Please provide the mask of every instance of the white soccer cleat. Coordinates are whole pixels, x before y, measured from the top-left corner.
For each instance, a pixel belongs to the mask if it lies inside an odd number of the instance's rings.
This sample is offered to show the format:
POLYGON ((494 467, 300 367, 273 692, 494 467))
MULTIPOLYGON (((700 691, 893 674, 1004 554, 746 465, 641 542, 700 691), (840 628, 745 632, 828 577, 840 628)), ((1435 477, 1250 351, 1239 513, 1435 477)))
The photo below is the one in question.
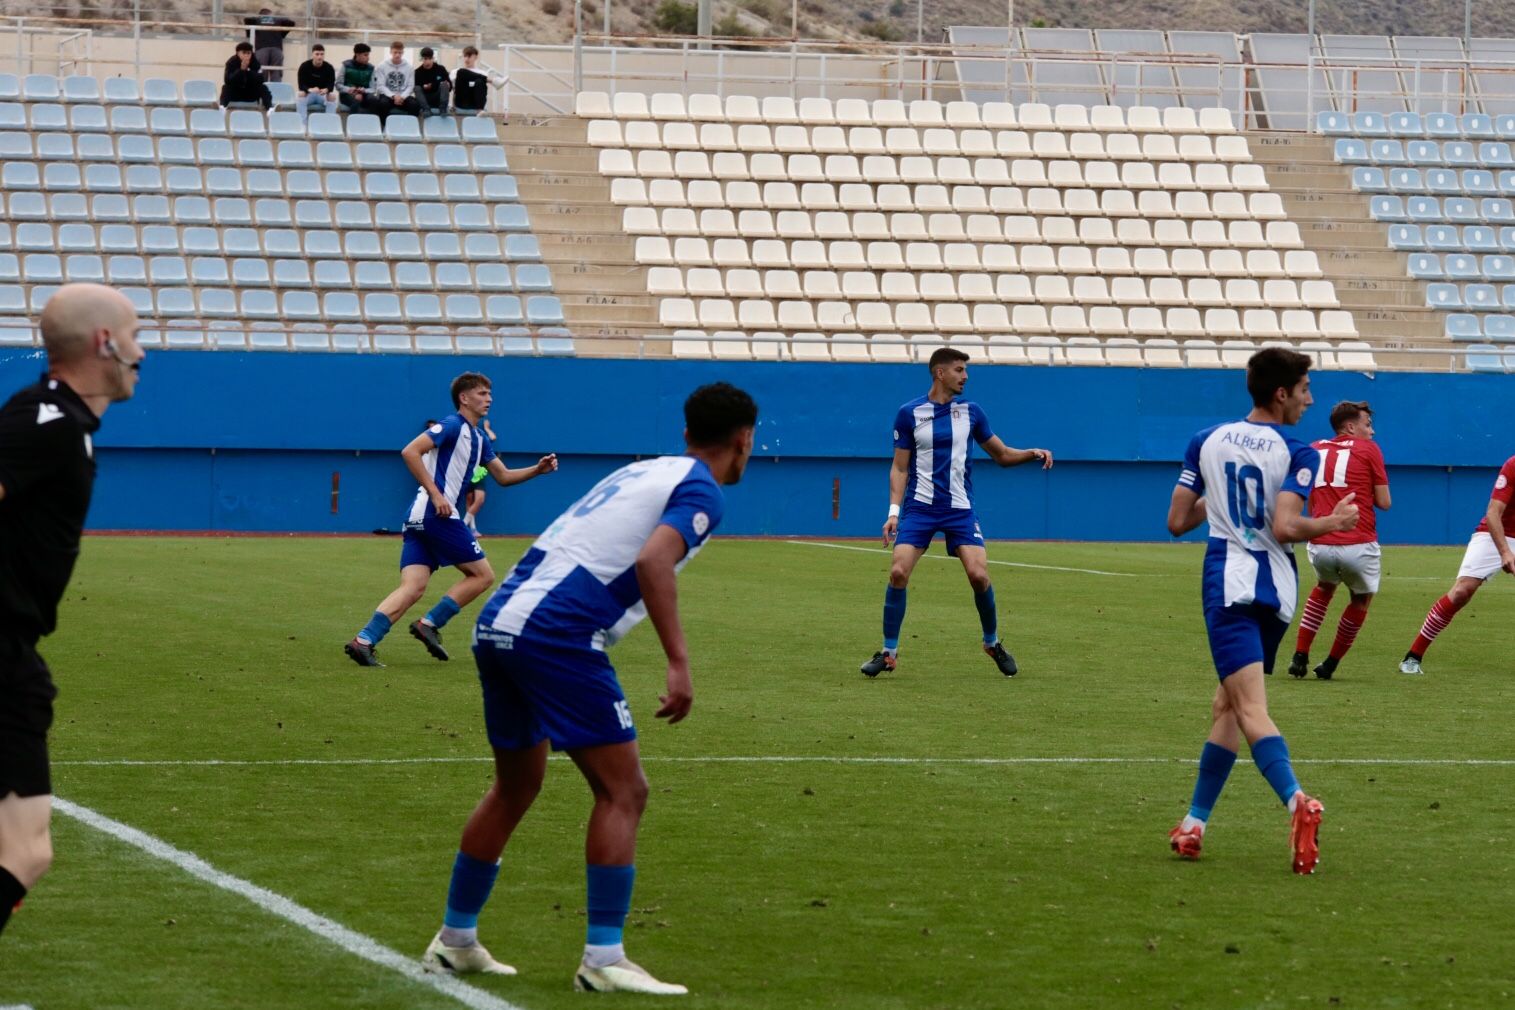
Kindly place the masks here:
POLYGON ((653 995, 685 995, 688 991, 686 986, 659 981, 640 966, 623 957, 619 962, 595 969, 582 961, 574 977, 574 990, 586 992, 623 992, 653 995))
POLYGON ((439 932, 427 948, 422 959, 423 969, 429 972, 454 975, 463 974, 514 975, 518 972, 514 967, 496 961, 482 944, 476 943, 467 947, 455 948, 444 945, 439 932))
POLYGON ((1404 674, 1413 675, 1424 675, 1420 660, 1407 656, 1399 666, 1399 671, 1404 674))

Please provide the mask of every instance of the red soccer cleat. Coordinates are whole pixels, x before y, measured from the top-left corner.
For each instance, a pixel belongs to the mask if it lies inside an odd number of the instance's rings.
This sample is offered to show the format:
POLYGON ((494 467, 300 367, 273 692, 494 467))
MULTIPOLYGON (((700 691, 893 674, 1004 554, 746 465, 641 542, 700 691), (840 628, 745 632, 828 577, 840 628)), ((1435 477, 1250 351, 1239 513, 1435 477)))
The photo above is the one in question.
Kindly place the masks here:
POLYGON ((1292 816, 1290 842, 1293 854, 1292 869, 1297 874, 1312 874, 1319 861, 1318 833, 1324 807, 1318 800, 1301 793, 1292 816))
POLYGON ((1170 831, 1170 843, 1173 850, 1180 858, 1192 861, 1198 860, 1201 853, 1203 833, 1203 829, 1198 826, 1185 831, 1181 823, 1170 831))

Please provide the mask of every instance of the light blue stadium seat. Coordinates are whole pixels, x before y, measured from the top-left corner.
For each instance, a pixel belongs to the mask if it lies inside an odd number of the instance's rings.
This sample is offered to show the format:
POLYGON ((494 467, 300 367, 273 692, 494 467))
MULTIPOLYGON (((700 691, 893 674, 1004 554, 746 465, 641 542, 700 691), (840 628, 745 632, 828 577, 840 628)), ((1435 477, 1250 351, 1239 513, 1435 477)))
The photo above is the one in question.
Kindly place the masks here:
POLYGON ((0 254, 0 283, 12 284, 20 281, 20 267, 18 258, 14 253, 0 254))
POLYGON ((481 195, 477 179, 473 175, 452 174, 443 177, 443 198, 450 202, 474 202, 480 199, 481 195))
POLYGON ((0 100, 15 101, 21 97, 20 81, 17 75, 3 72, 0 76, 0 100))
POLYGON ((481 203, 465 203, 456 204, 452 209, 454 225, 459 231, 485 231, 490 230, 491 226, 487 208, 481 203))
POLYGON ((322 170, 345 170, 354 168, 351 147, 344 141, 328 141, 319 141, 316 145, 316 163, 322 170))
POLYGON ((37 164, 29 162, 6 162, 0 169, 0 188, 7 192, 13 192, 17 190, 35 190, 41 188, 41 177, 37 164))
POLYGON ((526 299, 526 317, 529 324, 539 326, 555 326, 562 325, 564 321, 562 306, 559 298, 551 295, 533 295, 526 299))
POLYGON ((68 127, 66 109, 61 105, 37 104, 31 106, 31 126, 34 131, 66 131, 68 127))
POLYGON ((56 238, 51 224, 31 222, 16 225, 14 237, 15 249, 25 252, 48 252, 56 249, 56 238))
POLYGON ((101 256, 93 254, 78 254, 68 256, 65 263, 65 274, 69 282, 104 283, 106 279, 105 274, 104 262, 101 256))
POLYGON ((18 285, 0 285, 0 312, 11 314, 23 314, 27 312, 26 298, 24 289, 18 285))
MULTIPOLYGON (((43 166, 43 190, 55 192, 77 192, 86 184, 77 164, 71 163, 48 163, 43 166)), ((95 180, 114 180, 114 186, 105 186, 93 185, 91 191, 99 191, 103 188, 118 193, 121 189, 121 177, 118 167, 111 165, 92 164, 87 166, 95 180)))
POLYGON ((221 232, 215 228, 199 226, 185 228, 182 233, 182 241, 183 251, 188 255, 218 255, 222 250, 221 232))
POLYGON ((195 108, 190 111, 188 122, 189 134, 196 137, 223 137, 227 135, 226 111, 219 108, 195 108))
POLYGON ((1483 113, 1467 113, 1461 116, 1459 124, 1462 136, 1472 140, 1490 140, 1495 139, 1497 133, 1491 116, 1483 113))
POLYGON ((388 200, 400 200, 403 196, 400 185, 400 179, 396 174, 388 172, 369 172, 365 178, 365 191, 368 198, 373 201, 388 200))
POLYGON ((205 171, 205 183, 207 194, 214 196, 245 196, 245 188, 240 170, 228 168, 210 168, 205 171))
MULTIPOLYGON (((1398 139, 1380 139, 1372 141, 1369 145, 1369 159, 1372 163, 1387 166, 1395 166, 1404 165, 1408 163, 1403 144, 1398 139)), ((1337 158, 1344 161, 1349 159, 1337 158)), ((1338 141, 1338 146, 1343 142, 1338 141)))
POLYGON ((499 353, 503 355, 531 355, 535 353, 535 345, 529 329, 523 326, 508 326, 498 329, 497 344, 499 353))
POLYGON ((157 157, 151 139, 145 136, 130 135, 120 137, 118 144, 118 153, 120 161, 124 163, 155 164, 157 157))
POLYGON ((93 253, 97 251, 96 231, 92 225, 77 223, 66 223, 60 225, 57 232, 58 250, 62 253, 93 253))
POLYGON ((486 298, 485 311, 487 321, 494 325, 523 323, 525 318, 520 297, 515 295, 492 295, 486 298))
POLYGON ((190 267, 192 280, 196 286, 227 285, 230 281, 229 265, 226 259, 219 257, 196 257, 191 262, 190 267))
POLYGON ((88 133, 80 135, 77 139, 77 146, 78 156, 81 161, 114 162, 118 160, 114 142, 110 136, 103 134, 88 133))
POLYGON ((519 290, 526 292, 551 292, 553 288, 550 271, 545 264, 536 263, 519 265, 516 269, 515 276, 516 285, 519 290))
POLYGON ((274 154, 274 149, 271 141, 264 139, 246 139, 237 141, 237 159, 242 166, 250 168, 272 168, 277 164, 274 154))
POLYGON ((136 79, 129 77, 109 77, 104 80, 103 99, 106 104, 140 104, 142 100, 141 90, 136 79))
POLYGON ((183 109, 169 107, 156 107, 151 109, 149 118, 150 132, 161 136, 166 135, 182 136, 188 134, 188 125, 183 109))
POLYGON ((13 130, 24 130, 28 128, 28 124, 25 112, 25 107, 18 102, 0 102, 0 129, 13 130))
POLYGON ((534 235, 526 234, 513 234, 507 236, 504 245, 505 259, 512 261, 536 261, 542 259, 538 240, 534 235))
POLYGON ((358 166, 368 171, 388 171, 394 169, 394 163, 390 145, 386 143, 372 142, 357 143, 355 154, 355 161, 358 166))
POLYGON ((506 292, 515 290, 509 267, 505 263, 491 262, 477 264, 474 269, 475 283, 479 290, 487 292, 506 292))
POLYGON ((300 200, 295 204, 294 213, 294 221, 300 228, 331 228, 333 224, 331 205, 325 201, 319 200, 300 200))
POLYGON ((174 286, 185 286, 188 282, 188 264, 183 257, 175 255, 160 255, 152 257, 149 261, 149 274, 152 284, 157 287, 174 286))
MULTIPOLYGON (((316 287, 326 289, 351 289, 354 285, 352 273, 345 261, 338 260, 316 261, 312 273, 312 281, 316 287)), ((279 262, 292 262, 280 260, 279 262)))
POLYGON ((64 101, 70 103, 97 103, 101 101, 101 92, 99 83, 93 76, 73 75, 61 78, 61 94, 64 101))
POLYGON ((470 291, 476 289, 471 269, 467 263, 453 262, 443 262, 435 265, 435 282, 438 289, 444 291, 470 291))
POLYGON ((61 91, 58 78, 52 75, 42 74, 28 74, 23 78, 21 87, 23 99, 30 102, 52 102, 61 99, 61 91))
POLYGON ((173 194, 196 194, 205 192, 206 186, 203 174, 198 167, 182 166, 173 166, 168 168, 165 179, 165 186, 168 193, 173 194))
MULTIPOLYGON (((304 233, 304 247, 305 257, 313 259, 339 257, 344 254, 344 238, 334 231, 328 230, 314 230, 304 233)), ((367 252, 363 243, 353 237, 371 236, 372 233, 355 232, 348 235, 348 254, 351 258, 354 252, 367 252)), ((374 243, 376 247, 376 236, 374 243)))
POLYGON ((414 117, 403 115, 391 115, 384 124, 385 137, 392 142, 418 141, 422 139, 418 122, 414 117))
POLYGON ((1477 200, 1466 197, 1449 197, 1442 201, 1442 211, 1444 219, 1450 222, 1460 224, 1476 224, 1482 221, 1479 211, 1477 200))
MULTIPOLYGON (((312 283, 310 267, 304 260, 281 259, 275 261, 272 273, 272 283, 276 288, 309 288, 312 283)), ((334 264, 341 267, 342 275, 346 277, 346 264, 338 262, 334 264)))
MULTIPOLYGON (((360 261, 355 264, 353 270, 353 285, 360 290, 388 290, 401 286, 392 275, 390 264, 380 261, 360 261)), ((425 283, 420 284, 421 287, 430 287, 429 276, 425 283)), ((424 269, 426 264, 409 264, 409 266, 418 266, 424 269)))
MULTIPOLYGON (((248 328, 248 346, 256 350, 286 350, 290 348, 290 336, 285 333, 282 323, 266 320, 254 321, 248 328)), ((277 302, 274 303, 273 316, 277 317, 278 313, 277 302)), ((272 292, 268 292, 270 297, 274 297, 272 292)))
POLYGON ((140 230, 140 250, 145 255, 178 255, 182 248, 178 229, 168 225, 149 225, 140 230))
POLYGON ((1496 226, 1510 224, 1515 224, 1515 202, 1508 198, 1485 198, 1480 201, 1479 208, 1481 217, 1488 223, 1496 226))
POLYGON ((1497 173, 1496 188, 1500 196, 1515 197, 1515 170, 1502 170, 1497 173))
POLYGON ((220 197, 214 200, 214 211, 216 223, 222 226, 241 226, 252 225, 254 221, 250 202, 246 198, 220 197))
POLYGON ((307 134, 310 139, 320 141, 342 141, 346 139, 343 127, 342 116, 335 114, 320 113, 310 115, 307 124, 307 134))
POLYGON ((1388 136, 1388 130, 1384 115, 1378 112, 1368 111, 1363 111, 1352 114, 1353 132, 1359 136, 1372 138, 1388 136))
POLYGON ((1464 341, 1475 341, 1483 338, 1481 318, 1478 314, 1462 312, 1448 312, 1445 317, 1445 334, 1449 339, 1464 341))
POLYGON ((272 100, 272 108, 278 110, 293 109, 295 105, 296 92, 294 86, 287 82, 277 81, 268 83, 268 87, 272 100))
POLYGON ((167 317, 187 317, 196 315, 196 308, 193 293, 189 288, 179 287, 177 288, 159 288, 157 292, 157 304, 158 314, 167 317))
POLYGON ((1482 167, 1495 170, 1511 168, 1515 168, 1515 158, 1512 154, 1511 145, 1506 142, 1486 142, 1479 143, 1477 151, 1479 161, 1482 167))
POLYGON ((292 112, 276 111, 269 114, 267 122, 268 134, 277 140, 288 139, 303 139, 306 135, 305 123, 297 113, 292 112))
POLYGON ((1406 143, 1406 159, 1412 165, 1422 167, 1438 167, 1442 165, 1442 157, 1440 145, 1436 141, 1415 140, 1406 143))
POLYGON ((509 172, 509 167, 504 148, 498 144, 475 147, 472 152, 472 161, 474 169, 479 172, 509 172))
POLYGON ((1403 138, 1411 138, 1423 136, 1424 131, 1424 125, 1419 114, 1415 112, 1401 112, 1389 113, 1386 119, 1386 124, 1390 135, 1403 138))
POLYGON ((175 165, 196 166, 198 161, 193 143, 190 139, 183 137, 166 137, 158 139, 158 153, 157 160, 166 164, 175 165))
POLYGON ((233 154, 233 142, 226 138, 208 138, 197 141, 198 158, 201 164, 205 166, 236 166, 236 160, 233 154))
POLYGON ((19 131, 8 131, 0 134, 0 160, 29 160, 35 155, 34 146, 30 135, 19 131))
POLYGON ((363 195, 361 175, 357 172, 349 171, 334 171, 326 174, 327 194, 334 199, 348 198, 353 199, 361 199, 363 195))
POLYGON ((1461 183, 1463 191, 1475 197, 1493 196, 1499 193, 1495 175, 1492 171, 1481 169, 1466 170, 1461 173, 1461 183))
POLYGON ((225 288, 201 288, 199 292, 199 301, 200 313, 203 317, 228 319, 237 316, 238 310, 235 292, 225 288))
MULTIPOLYGON (((252 209, 249 221, 254 221, 262 227, 287 227, 296 223, 290 201, 282 198, 262 198, 257 200, 252 209)), ((327 224, 329 227, 329 208, 327 224)))
POLYGON ((1469 254, 1461 253, 1454 253, 1443 256, 1443 270, 1448 281, 1476 281, 1482 278, 1478 257, 1469 254))
POLYGON ((148 130, 148 125, 146 111, 143 107, 132 105, 118 105, 110 108, 110 126, 111 132, 119 134, 145 134, 148 130))
MULTIPOLYGON (((321 304, 315 292, 301 291, 289 291, 283 293, 281 297, 282 315, 286 318, 294 320, 313 320, 321 318, 321 304)), ((356 296, 350 292, 335 292, 327 295, 327 299, 336 298, 348 300, 353 309, 347 318, 357 318, 356 296)))
POLYGON ((20 221, 25 220, 46 221, 52 217, 46 197, 36 192, 17 192, 10 195, 9 204, 9 216, 14 220, 20 221))
POLYGON ((443 321, 441 301, 436 294, 412 293, 404 296, 403 313, 406 321, 415 324, 435 324, 443 321))
POLYGON ((1453 283, 1434 282, 1427 285, 1427 292, 1426 303, 1428 308, 1459 310, 1464 307, 1460 285, 1453 283))
POLYGON ((276 157, 281 168, 309 169, 315 166, 313 151, 310 142, 303 140, 293 140, 288 139, 278 141, 276 149, 276 157))
POLYGON ((45 285, 34 285, 31 289, 29 296, 30 310, 32 314, 40 314, 47 302, 58 289, 58 285, 49 284, 45 285))
POLYGON ((267 120, 262 112, 246 109, 236 109, 229 112, 226 125, 227 131, 233 138, 264 138, 267 133, 267 120))
POLYGON ((252 288, 242 292, 240 297, 241 315, 246 318, 257 320, 277 319, 280 315, 278 297, 274 291, 264 288, 252 288))
POLYGON ((417 231, 426 231, 449 230, 453 227, 450 210, 446 204, 434 202, 421 202, 415 204, 413 208, 415 227, 417 231))
POLYGON ((200 107, 211 108, 217 106, 220 87, 212 81, 202 79, 186 80, 183 87, 183 104, 190 107, 200 107))
POLYGON ((1490 254, 1481 256, 1481 270, 1482 278, 1486 281, 1496 283, 1515 283, 1515 257, 1501 254, 1490 254))
POLYGON ((1507 370, 1502 356, 1498 353, 1499 348, 1492 344, 1469 344, 1465 358, 1469 370, 1477 372, 1488 372, 1503 373, 1507 370))
POLYGON ((43 161, 71 161, 75 158, 73 137, 69 134, 49 132, 37 135, 36 152, 37 159, 43 161))
POLYGON ((1503 226, 1498 229, 1498 240, 1500 252, 1504 253, 1515 254, 1515 226, 1503 226))
POLYGON ((381 201, 375 205, 374 216, 375 227, 384 230, 410 229, 413 227, 410 205, 397 201, 381 201))
POLYGON ((472 294, 450 294, 445 297, 443 310, 447 323, 457 325, 481 324, 484 320, 484 313, 479 297, 472 294))
POLYGON ((382 235, 384 256, 391 260, 419 260, 422 256, 420 237, 416 232, 391 232, 382 235))
POLYGON ((1337 162, 1351 165, 1369 164, 1372 160, 1368 143, 1360 138, 1352 137, 1344 137, 1336 140, 1334 146, 1334 155, 1337 162))
POLYGON ((64 279, 61 257, 55 254, 45 253, 35 253, 24 256, 22 267, 22 273, 26 283, 37 284, 62 284, 64 279))
POLYGON ((1505 113, 1494 116, 1495 135, 1502 140, 1515 140, 1515 114, 1505 113))
POLYGON ((436 169, 441 172, 466 172, 472 170, 468 150, 459 144, 439 144, 433 148, 433 163, 436 169))
POLYGON ((268 262, 260 258, 241 257, 231 260, 231 283, 237 287, 268 287, 272 282, 268 262))
POLYGON ((1407 194, 1421 193, 1425 191, 1424 175, 1420 169, 1394 169, 1388 173, 1388 188, 1395 192, 1407 194))
POLYGON ((69 116, 70 127, 75 134, 93 133, 105 133, 109 131, 109 125, 106 111, 103 106, 90 104, 71 107, 69 116))
POLYGON ((461 140, 460 133, 456 120, 449 116, 429 117, 422 123, 422 134, 427 141, 436 143, 455 142, 461 140))
POLYGON ((394 167, 400 171, 430 171, 432 167, 430 148, 422 144, 398 144, 393 147, 394 167))
MULTIPOLYGON (((221 232, 219 245, 210 252, 217 255, 223 251, 229 257, 258 257, 263 254, 259 231, 255 228, 241 227, 239 228, 228 228, 221 232)), ((296 250, 298 254, 298 244, 296 250)))
POLYGON ((1424 172, 1426 191, 1434 195, 1460 195, 1463 191, 1462 182, 1459 171, 1449 169, 1431 169, 1424 172))
MULTIPOLYGON (((362 201, 342 201, 336 204, 335 213, 335 227, 342 230, 359 229, 370 229, 374 227, 374 220, 368 204, 362 201)), ((300 211, 297 205, 297 217, 300 211)))
POLYGON ((403 319, 399 297, 395 294, 374 292, 363 296, 363 314, 365 319, 372 323, 398 323, 403 319))
POLYGON ((371 259, 380 259, 385 258, 378 234, 371 232, 363 232, 359 231, 346 233, 342 243, 347 258, 354 260, 371 259))
POLYGON ((1515 342, 1515 315, 1507 313, 1490 313, 1482 317, 1484 336, 1491 341, 1502 343, 1515 342))
POLYGON ((283 176, 278 170, 262 168, 248 170, 245 178, 247 194, 252 197, 275 196, 285 196, 283 176))
POLYGON ((383 138, 383 132, 381 122, 378 116, 371 114, 363 113, 346 115, 346 122, 347 136, 354 140, 378 140, 383 138))
POLYGON ((512 175, 495 173, 483 176, 483 197, 486 202, 496 203, 507 202, 517 202, 519 198, 519 192, 516 179, 512 175))
POLYGON ((332 350, 342 352, 365 352, 371 349, 370 339, 366 327, 357 323, 339 323, 330 327, 330 340, 332 350))
POLYGON ((455 336, 456 349, 459 354, 494 356, 497 352, 494 337, 488 331, 478 330, 461 330, 455 336))
POLYGON ((155 311, 152 293, 149 288, 138 286, 127 286, 120 289, 122 293, 131 301, 139 317, 146 318, 153 316, 155 311))
POLYGON ((1462 231, 1462 243, 1465 250, 1474 253, 1496 253, 1500 252, 1497 230, 1491 226, 1480 225, 1464 227, 1462 231))
POLYGON ((132 226, 117 224, 108 224, 101 227, 99 234, 99 246, 102 252, 109 254, 137 254, 140 249, 138 228, 132 226))
POLYGON ((538 333, 537 346, 539 353, 550 356, 573 356, 576 352, 572 334, 567 328, 558 326, 548 326, 540 329, 538 333))
POLYGON ((513 203, 496 205, 493 209, 492 216, 495 228, 501 231, 525 231, 530 229, 529 216, 524 205, 513 203))
POLYGON ((1440 256, 1431 253, 1410 254, 1408 264, 1408 273, 1411 278, 1430 281, 1443 279, 1445 275, 1442 270, 1440 256))
POLYGON ((498 126, 495 120, 487 116, 462 118, 460 126, 460 135, 462 140, 467 143, 492 143, 497 141, 499 137, 498 126))
POLYGON ((1427 114, 1424 118, 1427 136, 1441 139, 1459 139, 1463 136, 1456 114, 1441 112, 1427 114))
POLYGON ((444 232, 428 232, 423 237, 423 255, 430 262, 457 260, 462 258, 462 250, 458 233, 451 231, 444 232))
POLYGON ((1463 168, 1480 167, 1476 145, 1467 141, 1459 140, 1446 142, 1442 146, 1442 162, 1449 167, 1463 168))
POLYGON ((464 258, 474 263, 496 262, 502 259, 503 250, 498 237, 489 233, 471 233, 464 236, 464 258))
POLYGON ((60 221, 90 221, 90 216, 87 195, 75 193, 72 194, 54 194, 49 199, 49 208, 52 219, 60 221))
POLYGON ((324 197, 323 176, 321 172, 308 169, 299 169, 285 173, 284 180, 286 191, 291 198, 305 198, 318 199, 324 197))
POLYGON ((439 200, 442 196, 437 176, 427 173, 412 172, 404 174, 403 185, 405 198, 412 201, 439 200))
POLYGON ((29 319, 21 317, 10 317, 0 319, 0 345, 9 346, 34 346, 36 342, 32 325, 29 319))

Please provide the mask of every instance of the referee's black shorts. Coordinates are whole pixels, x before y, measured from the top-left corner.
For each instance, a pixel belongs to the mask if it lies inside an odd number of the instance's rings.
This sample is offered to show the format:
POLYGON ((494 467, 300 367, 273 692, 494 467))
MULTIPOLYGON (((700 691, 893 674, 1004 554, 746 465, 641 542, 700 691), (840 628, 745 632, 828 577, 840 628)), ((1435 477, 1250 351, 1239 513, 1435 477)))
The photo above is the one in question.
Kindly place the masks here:
POLYGON ((0 632, 0 800, 13 792, 23 797, 51 795, 51 788, 46 736, 53 719, 53 701, 57 693, 48 669, 32 642, 15 635, 0 632))

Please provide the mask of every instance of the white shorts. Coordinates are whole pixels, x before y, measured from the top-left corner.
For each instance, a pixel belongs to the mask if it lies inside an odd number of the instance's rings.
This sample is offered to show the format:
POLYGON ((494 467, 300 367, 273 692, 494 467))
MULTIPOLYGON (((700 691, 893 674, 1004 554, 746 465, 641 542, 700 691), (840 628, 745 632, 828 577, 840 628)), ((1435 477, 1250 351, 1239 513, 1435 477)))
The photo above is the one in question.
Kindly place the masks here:
POLYGON ((1487 532, 1481 531, 1474 533, 1468 545, 1458 574, 1459 578, 1467 577, 1485 581, 1501 570, 1501 558, 1491 535, 1487 532))
POLYGON ((1342 583, 1354 594, 1376 594, 1379 590, 1381 574, 1381 549, 1378 542, 1344 545, 1325 545, 1307 544, 1307 556, 1320 582, 1333 584, 1342 583))

